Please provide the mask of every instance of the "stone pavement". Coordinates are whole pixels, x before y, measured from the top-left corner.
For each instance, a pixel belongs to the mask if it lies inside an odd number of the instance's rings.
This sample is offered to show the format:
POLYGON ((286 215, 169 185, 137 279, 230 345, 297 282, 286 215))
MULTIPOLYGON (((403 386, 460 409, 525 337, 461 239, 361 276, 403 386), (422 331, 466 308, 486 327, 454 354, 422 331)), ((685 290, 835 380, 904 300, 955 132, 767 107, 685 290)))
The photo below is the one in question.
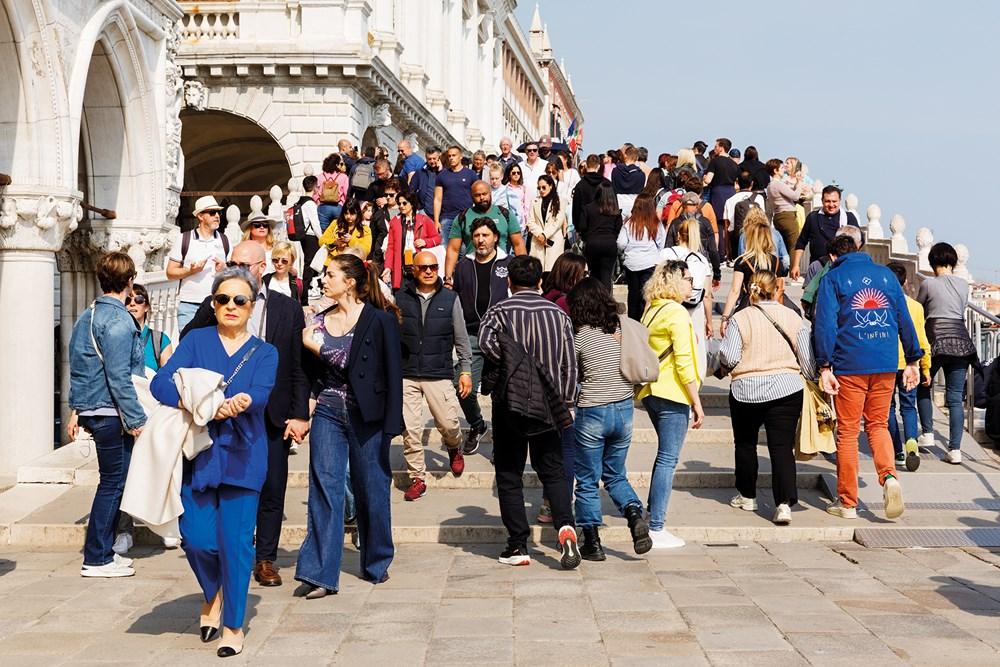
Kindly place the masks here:
MULTIPOLYGON (((357 578, 357 552, 347 547, 340 595, 316 601, 293 597, 294 585, 265 589, 251 583, 246 651, 226 664, 296 665, 441 664, 511 665, 689 665, 1000 664, 1000 549, 870 550, 853 543, 747 543, 690 544, 679 550, 635 557, 627 543, 610 543, 608 562, 584 564, 571 573, 559 570, 554 549, 542 546, 530 567, 510 568, 494 561, 499 545, 403 544, 386 584, 375 587, 357 578)), ((78 551, 19 551, 0 549, 0 655, 4 664, 38 666, 63 664, 202 665, 215 662, 214 644, 202 645, 197 635, 198 590, 181 552, 136 548, 137 577, 111 581, 80 578, 78 551)), ((295 553, 283 552, 281 562, 289 579, 295 553)))

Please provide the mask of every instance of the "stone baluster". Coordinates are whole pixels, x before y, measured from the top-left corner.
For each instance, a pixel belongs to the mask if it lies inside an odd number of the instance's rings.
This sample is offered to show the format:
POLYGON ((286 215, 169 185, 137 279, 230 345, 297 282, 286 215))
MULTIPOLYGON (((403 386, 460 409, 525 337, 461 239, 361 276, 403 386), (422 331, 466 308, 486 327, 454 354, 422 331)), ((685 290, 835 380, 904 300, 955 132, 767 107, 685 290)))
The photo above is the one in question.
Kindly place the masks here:
POLYGON ((819 180, 814 180, 811 185, 812 191, 812 209, 815 210, 821 209, 822 205, 822 190, 824 186, 823 182, 819 180))
POLYGON ((894 253, 909 253, 908 244, 904 234, 906 226, 905 220, 901 214, 894 214, 890 220, 891 242, 891 251, 894 253))
MULTIPOLYGON (((242 230, 240 227, 241 214, 239 208, 235 205, 230 205, 226 210, 226 235, 230 241, 231 248, 242 241, 242 230)), ((260 199, 256 194, 254 197, 258 202, 258 212, 260 199)))
POLYGON ((933 235, 930 229, 926 227, 920 227, 916 233, 916 240, 918 260, 918 270, 925 272, 931 272, 928 256, 934 241, 933 235))
POLYGON ((968 269, 967 263, 969 256, 969 248, 964 244, 959 243, 955 245, 955 249, 957 257, 957 263, 953 271, 954 275, 963 278, 971 284, 974 280, 968 269))
POLYGON ((269 202, 267 216, 276 222, 274 229, 274 237, 279 240, 287 240, 287 235, 286 226, 284 218, 285 209, 281 200, 283 195, 282 188, 278 185, 273 185, 269 191, 269 202))
POLYGON ((853 193, 847 193, 845 200, 846 211, 854 215, 860 224, 860 217, 857 210, 858 204, 859 203, 857 195, 853 193))
POLYGON ((872 204, 867 207, 866 213, 868 221, 867 232, 867 238, 872 239, 884 239, 884 231, 880 222, 881 214, 881 208, 876 204, 872 204))
POLYGON ((165 271, 148 272, 145 277, 145 286, 150 298, 150 310, 148 318, 148 324, 151 329, 162 331, 167 334, 175 346, 179 338, 179 332, 177 326, 178 288, 178 281, 167 279, 165 271))

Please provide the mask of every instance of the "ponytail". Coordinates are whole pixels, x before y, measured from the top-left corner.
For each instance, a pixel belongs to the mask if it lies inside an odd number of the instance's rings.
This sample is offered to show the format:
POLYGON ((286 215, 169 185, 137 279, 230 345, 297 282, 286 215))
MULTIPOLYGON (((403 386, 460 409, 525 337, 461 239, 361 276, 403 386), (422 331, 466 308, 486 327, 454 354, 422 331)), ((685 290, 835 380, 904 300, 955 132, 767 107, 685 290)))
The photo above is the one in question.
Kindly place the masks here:
POLYGON ((341 253, 330 260, 330 264, 335 264, 347 277, 355 281, 355 294, 358 300, 370 304, 374 307, 392 314, 401 322, 401 313, 397 306, 386 298, 381 289, 378 264, 374 262, 361 259, 353 254, 341 253))
POLYGON ((773 272, 766 270, 756 272, 752 275, 748 289, 750 302, 755 303, 774 299, 778 289, 778 283, 777 278, 773 272))

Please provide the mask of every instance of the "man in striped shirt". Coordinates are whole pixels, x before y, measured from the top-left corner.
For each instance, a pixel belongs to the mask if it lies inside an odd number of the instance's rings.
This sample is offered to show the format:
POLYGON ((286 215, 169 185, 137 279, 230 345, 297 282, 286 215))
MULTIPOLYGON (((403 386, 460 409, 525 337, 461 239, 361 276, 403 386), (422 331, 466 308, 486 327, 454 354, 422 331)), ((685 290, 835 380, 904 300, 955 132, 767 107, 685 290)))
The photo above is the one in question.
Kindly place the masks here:
MULTIPOLYGON (((493 406, 494 442, 494 461, 501 516, 508 533, 508 548, 499 557, 500 562, 512 565, 530 565, 527 542, 530 531, 524 505, 522 476, 529 449, 532 463, 549 499, 562 553, 561 564, 566 569, 576 568, 581 559, 577 545, 571 505, 571 491, 564 475, 559 427, 539 428, 539 423, 510 410, 496 395, 493 406)), ((548 377, 565 409, 571 414, 576 390, 577 372, 572 323, 558 306, 539 295, 543 267, 538 259, 530 256, 519 256, 512 259, 508 267, 508 278, 512 295, 489 309, 480 323, 479 346, 485 358, 501 366, 505 352, 501 338, 516 341, 548 377)))

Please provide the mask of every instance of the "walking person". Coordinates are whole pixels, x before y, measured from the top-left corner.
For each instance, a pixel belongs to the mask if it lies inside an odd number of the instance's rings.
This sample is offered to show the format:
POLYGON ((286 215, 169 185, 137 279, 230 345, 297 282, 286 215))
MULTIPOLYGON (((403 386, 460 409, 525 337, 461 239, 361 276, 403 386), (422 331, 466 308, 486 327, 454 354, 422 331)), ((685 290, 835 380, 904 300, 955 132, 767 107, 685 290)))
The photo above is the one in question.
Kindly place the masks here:
MULTIPOLYGON (((99 480, 90 511, 83 551, 84 555, 81 577, 122 577, 135 575, 132 560, 113 552, 121 500, 135 438, 140 434, 147 418, 132 381, 133 375, 144 376, 143 349, 140 342, 141 330, 126 309, 125 302, 132 289, 136 273, 133 261, 126 253, 112 252, 100 258, 96 271, 102 294, 83 312, 74 325, 69 347, 70 369, 69 404, 80 426, 88 431, 94 439, 98 462, 99 480)), ((71 421, 69 436, 75 439, 77 430, 71 421)))
POLYGON ((627 313, 630 318, 638 320, 643 313, 646 302, 644 298, 644 288, 660 260, 660 252, 666 243, 666 232, 656 215, 654 198, 647 194, 639 194, 635 199, 629 220, 623 225, 617 238, 617 246, 624 256, 624 264, 627 288, 627 313))
POLYGON ((688 218, 679 223, 676 236, 677 245, 666 248, 660 254, 661 261, 678 260, 685 262, 692 279, 692 290, 690 295, 682 304, 688 311, 692 321, 697 350, 698 368, 707 369, 707 341, 714 336, 713 317, 713 298, 711 286, 712 268, 708 260, 702 252, 701 237, 701 226, 697 220, 688 218))
MULTIPOLYGON (((927 257, 935 276, 921 282, 916 300, 923 306, 926 317, 926 329, 931 348, 930 378, 934 378, 939 370, 943 371, 945 379, 945 401, 949 415, 948 451, 945 460, 952 464, 961 464, 961 442, 965 417, 963 398, 966 387, 967 370, 970 364, 978 363, 977 352, 965 325, 965 312, 969 297, 969 283, 964 279, 953 274, 957 261, 957 252, 949 243, 936 243, 927 257)), ((933 436, 929 385, 918 388, 918 399, 926 405, 923 433, 930 434, 929 441, 933 442, 933 436)))
POLYGON ((773 237, 762 212, 758 210, 748 214, 748 221, 744 228, 745 250, 734 261, 731 287, 724 306, 720 333, 725 336, 727 325, 734 314, 749 306, 750 302, 750 294, 749 289, 752 276, 759 271, 769 271, 778 277, 777 298, 782 301, 784 290, 783 277, 785 273, 775 250, 773 237))
POLYGON ((294 246, 289 241, 277 241, 272 249, 271 260, 272 272, 265 275, 262 282, 270 290, 287 296, 296 302, 301 302, 305 288, 303 281, 295 275, 296 252, 294 246))
MULTIPOLYGON (((164 405, 175 407, 182 401, 173 377, 179 369, 196 368, 214 371, 226 378, 224 388, 225 401, 207 427, 213 444, 184 466, 181 493, 183 508, 179 523, 183 550, 204 594, 200 623, 202 642, 209 642, 222 627, 217 656, 227 657, 239 654, 243 648, 245 615, 249 582, 254 562, 254 538, 259 496, 268 471, 268 442, 265 414, 279 363, 277 349, 251 333, 249 326, 259 290, 259 280, 246 269, 233 266, 215 276, 211 290, 216 326, 189 330, 168 362, 159 370, 149 386, 154 397, 164 405)), ((254 249, 259 255, 258 268, 263 264, 263 250, 258 246, 254 249)))
POLYGON ((413 257, 414 279, 396 293, 396 304, 401 312, 403 419, 403 451, 411 483, 404 495, 405 500, 414 501, 426 494, 424 451, 422 440, 424 427, 423 408, 425 401, 448 450, 449 466, 454 477, 461 477, 465 466, 461 438, 458 397, 465 399, 472 390, 472 354, 460 300, 453 290, 445 289, 439 277, 439 261, 436 255, 422 250, 413 257), (452 358, 454 352, 457 356, 460 369, 458 396, 452 384, 454 369, 452 358))
POLYGON ((415 193, 401 192, 396 196, 400 212, 389 221, 385 259, 385 266, 382 277, 395 290, 400 289, 406 277, 410 277, 416 254, 429 248, 438 246, 442 243, 436 227, 430 218, 417 210, 418 197, 415 193))
POLYGON ((809 325, 800 315, 775 301, 779 280, 772 271, 762 270, 752 274, 749 281, 750 305, 731 318, 720 349, 722 364, 732 369, 729 402, 735 446, 735 472, 737 493, 730 502, 731 506, 748 511, 757 511, 757 445, 760 426, 765 428, 772 473, 772 491, 775 510, 772 519, 777 526, 791 523, 791 508, 797 504, 797 491, 794 447, 798 421, 803 407, 804 376, 812 379, 815 375, 809 325))
POLYGON ((831 255, 836 256, 832 270, 821 280, 817 296, 813 332, 816 364, 821 370, 820 384, 823 391, 834 396, 838 423, 836 439, 837 454, 838 500, 826 508, 828 512, 845 519, 857 518, 858 436, 862 417, 884 498, 886 517, 894 520, 905 511, 901 487, 896 477, 892 444, 887 425, 890 399, 895 386, 898 357, 897 340, 902 340, 906 367, 903 371, 903 385, 906 390, 914 389, 919 380, 917 365, 923 354, 898 281, 889 269, 874 263, 870 256, 858 251, 854 238, 838 235, 830 245, 831 255))
POLYGON ((622 336, 617 303, 601 281, 589 276, 580 281, 570 292, 568 297, 580 383, 574 426, 575 513, 584 537, 580 549, 582 559, 602 562, 606 558, 600 539, 599 528, 603 524, 598 483, 602 484, 619 512, 628 522, 635 552, 642 555, 653 546, 644 517, 642 504, 628 480, 625 463, 632 437, 634 393, 633 386, 621 373, 622 336))
POLYGON ((305 177, 314 179, 307 188, 304 178, 303 184, 306 193, 311 196, 317 207, 319 234, 326 231, 330 224, 339 217, 348 195, 350 184, 347 172, 347 164, 339 153, 332 153, 323 160, 322 171, 319 177, 305 177))
POLYGON ((449 239, 452 222, 457 215, 472 206, 471 187, 472 183, 480 179, 472 170, 462 165, 462 149, 457 146, 450 146, 446 153, 446 168, 440 171, 436 176, 434 195, 432 206, 434 221, 443 239, 449 239))
POLYGON ((531 240, 529 254, 542 262, 543 272, 551 271, 556 259, 563 254, 568 226, 565 203, 561 198, 556 188, 555 180, 547 174, 538 179, 537 191, 539 196, 532 204, 527 225, 531 240))
MULTIPOLYGON (((318 273, 312 267, 313 260, 320 247, 319 239, 325 229, 321 228, 318 207, 311 194, 317 189, 317 176, 306 176, 302 182, 304 193, 297 202, 290 207, 286 213, 286 217, 291 217, 293 223, 302 227, 298 240, 302 251, 302 284, 298 292, 298 299, 303 306, 308 305, 308 294, 318 273)), ((328 212, 335 209, 339 217, 343 205, 334 208, 327 208, 328 212)), ((288 266, 289 270, 296 265, 294 260, 288 266)), ((279 267, 275 266, 275 270, 279 272, 279 267)))
MULTIPOLYGON (((767 203, 772 215, 773 226, 782 236, 786 249, 793 251, 796 247, 799 234, 799 228, 796 210, 796 206, 805 191, 800 172, 783 179, 782 173, 783 163, 780 159, 771 159, 766 162, 766 167, 770 176, 770 180, 766 189, 767 203)), ((799 275, 797 270, 794 275, 799 275)))
MULTIPOLYGON (((610 291, 613 285, 614 268, 618 258, 617 240, 623 226, 622 214, 618 204, 617 197, 609 181, 602 178, 597 183, 593 201, 582 207, 576 224, 583 243, 583 251, 591 275, 600 281, 610 291)), ((588 173, 577 190, 589 183, 596 174, 588 173)))
POLYGON ((641 321, 650 330, 649 345, 660 359, 659 378, 643 387, 637 395, 649 415, 657 435, 658 445, 648 498, 650 535, 653 548, 676 548, 684 545, 684 541, 667 531, 664 526, 672 488, 674 474, 689 424, 692 429, 700 428, 705 417, 698 392, 704 370, 697 366, 695 338, 690 316, 682 304, 691 295, 693 280, 685 262, 669 260, 656 267, 645 288, 648 305, 641 321))
POLYGON ((564 475, 560 432, 572 422, 571 410, 576 389, 577 372, 571 321, 565 313, 538 293, 542 276, 541 261, 531 256, 519 256, 510 261, 507 272, 512 296, 490 308, 483 319, 479 331, 479 344, 484 356, 496 367, 491 387, 494 416, 494 462, 501 517, 508 534, 507 548, 499 557, 500 562, 511 565, 529 565, 530 559, 527 543, 530 534, 523 494, 523 473, 529 450, 532 464, 550 501, 561 552, 560 563, 565 570, 579 566, 581 558, 577 544, 571 506, 571 492, 564 475))
POLYGON ((376 266, 347 253, 333 257, 323 277, 324 295, 336 303, 319 314, 303 332, 303 345, 320 360, 321 370, 313 389, 316 400, 310 444, 310 482, 307 535, 299 551, 295 579, 307 585, 306 599, 316 599, 338 592, 343 545, 346 476, 349 462, 360 548, 361 576, 375 584, 386 582, 394 553, 391 528, 390 505, 391 471, 389 457, 390 440, 403 431, 401 349, 397 307, 386 300, 380 291, 376 266))
POLYGON ((528 193, 525 187, 523 169, 520 162, 515 162, 506 167, 502 182, 507 188, 514 208, 510 209, 515 213, 521 225, 521 232, 523 238, 527 235, 527 224, 531 202, 528 198, 528 193))
POLYGON ((197 198, 193 214, 200 223, 193 229, 179 234, 172 244, 165 272, 168 280, 179 280, 177 315, 177 330, 182 331, 195 315, 201 302, 209 295, 214 275, 225 267, 230 254, 229 239, 219 231, 221 207, 212 195, 197 198))

